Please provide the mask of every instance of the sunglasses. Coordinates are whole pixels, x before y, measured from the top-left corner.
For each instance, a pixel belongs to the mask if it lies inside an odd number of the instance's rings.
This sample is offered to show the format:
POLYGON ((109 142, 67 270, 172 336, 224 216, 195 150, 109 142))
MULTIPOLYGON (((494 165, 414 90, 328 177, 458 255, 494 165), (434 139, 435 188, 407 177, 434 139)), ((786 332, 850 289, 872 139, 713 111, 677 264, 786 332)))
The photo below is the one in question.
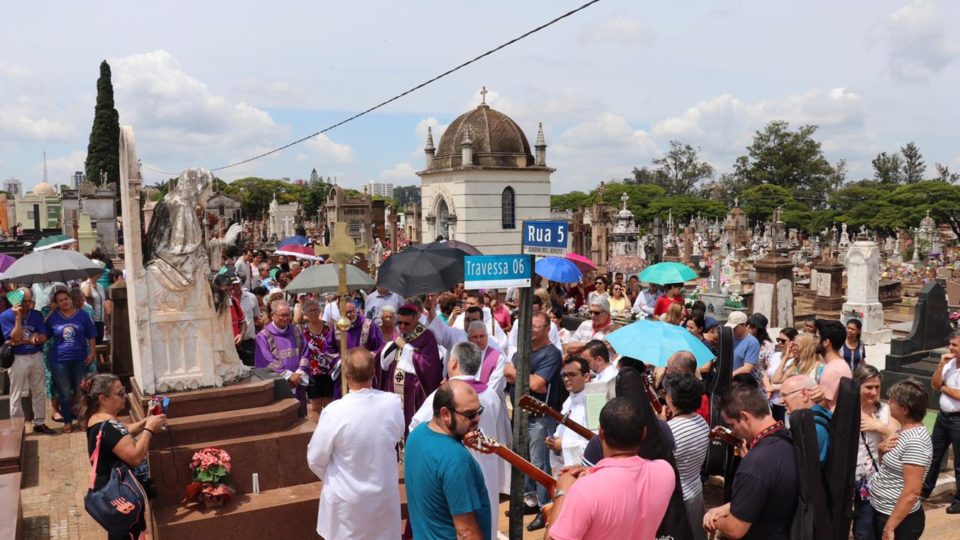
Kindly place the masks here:
POLYGON ((462 412, 458 411, 454 409, 450 409, 455 413, 458 414, 470 420, 471 420, 482 414, 484 410, 484 406, 480 406, 476 411, 462 412))
POLYGON ((561 373, 561 377, 565 379, 568 378, 572 378, 578 376, 576 375, 581 375, 583 374, 578 371, 575 371, 571 372, 563 372, 561 373))
POLYGON ((777 338, 776 341, 779 344, 784 344, 788 342, 788 340, 781 338, 777 338))
POLYGON ((604 312, 598 311, 592 311, 591 309, 590 313, 590 317, 595 317, 600 315, 604 312))

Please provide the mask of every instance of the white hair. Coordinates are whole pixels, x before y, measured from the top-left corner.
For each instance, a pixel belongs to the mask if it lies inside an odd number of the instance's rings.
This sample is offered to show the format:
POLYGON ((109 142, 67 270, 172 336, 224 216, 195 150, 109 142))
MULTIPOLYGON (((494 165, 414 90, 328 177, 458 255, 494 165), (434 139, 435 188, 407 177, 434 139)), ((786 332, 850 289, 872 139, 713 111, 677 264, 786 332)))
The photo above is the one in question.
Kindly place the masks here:
POLYGON ((589 306, 593 306, 598 308, 605 312, 609 313, 610 309, 608 300, 606 296, 598 295, 589 301, 589 306))

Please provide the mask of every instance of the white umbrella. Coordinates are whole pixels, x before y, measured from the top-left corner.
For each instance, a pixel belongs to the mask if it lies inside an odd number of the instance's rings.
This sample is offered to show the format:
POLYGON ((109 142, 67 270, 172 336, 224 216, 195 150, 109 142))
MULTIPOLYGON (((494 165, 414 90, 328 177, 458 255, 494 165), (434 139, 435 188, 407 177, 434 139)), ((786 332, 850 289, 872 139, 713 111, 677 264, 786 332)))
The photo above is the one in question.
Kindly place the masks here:
POLYGON ((72 280, 80 280, 101 275, 102 271, 101 266, 76 251, 53 249, 32 253, 18 259, 4 272, 0 276, 0 281, 26 284, 56 282, 66 282, 72 280))

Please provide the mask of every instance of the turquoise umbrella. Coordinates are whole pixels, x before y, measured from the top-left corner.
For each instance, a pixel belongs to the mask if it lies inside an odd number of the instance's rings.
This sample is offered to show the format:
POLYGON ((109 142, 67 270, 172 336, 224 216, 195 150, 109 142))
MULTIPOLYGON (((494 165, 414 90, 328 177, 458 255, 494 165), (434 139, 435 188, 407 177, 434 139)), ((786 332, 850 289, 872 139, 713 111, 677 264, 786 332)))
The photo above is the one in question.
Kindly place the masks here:
POLYGON ((661 262, 648 267, 641 272, 638 277, 640 281, 660 285, 678 283, 682 283, 697 278, 696 274, 691 268, 684 264, 675 262, 661 262))
POLYGON ((605 339, 621 355, 637 359, 659 367, 665 367, 670 356, 679 351, 690 351, 695 357, 699 366, 716 357, 714 353, 699 340, 683 327, 659 321, 639 320, 608 334, 605 339))

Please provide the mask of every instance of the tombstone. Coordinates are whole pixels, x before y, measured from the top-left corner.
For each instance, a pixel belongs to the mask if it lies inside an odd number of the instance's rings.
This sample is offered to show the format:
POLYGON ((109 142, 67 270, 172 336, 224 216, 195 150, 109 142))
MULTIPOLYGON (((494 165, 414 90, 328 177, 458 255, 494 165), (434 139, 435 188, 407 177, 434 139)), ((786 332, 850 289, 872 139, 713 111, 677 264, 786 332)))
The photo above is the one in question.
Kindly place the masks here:
POLYGON ((756 313, 760 313, 767 317, 771 327, 775 327, 780 325, 772 322, 774 319, 773 315, 774 313, 773 307, 774 303, 775 289, 774 284, 768 283, 758 283, 754 284, 753 304, 751 312, 756 313))
POLYGON ((793 284, 791 280, 787 279, 782 279, 777 282, 775 294, 776 300, 775 313, 778 326, 782 328, 794 326, 794 311, 793 284))
POLYGON ((777 285, 783 281, 788 281, 792 290, 793 262, 785 257, 779 256, 775 250, 771 250, 768 255, 755 262, 756 279, 754 287, 753 303, 752 310, 756 312, 760 310, 767 317, 771 327, 783 327, 786 322, 780 319, 780 312, 785 314, 788 310, 790 314, 789 320, 792 320, 792 307, 793 297, 791 289, 789 297, 790 309, 781 311, 778 307, 788 300, 781 300, 778 293, 780 289, 777 285))
MULTIPOLYGON (((892 339, 890 343, 890 352, 886 357, 886 367, 882 381, 882 393, 885 395, 887 389, 893 384, 910 377, 918 379, 925 388, 929 388, 932 372, 938 366, 940 355, 948 342, 948 337, 953 329, 949 321, 946 293, 943 285, 936 281, 932 281, 921 289, 915 309, 915 316, 910 333, 905 337, 892 339)), ((930 390, 928 408, 939 409, 939 392, 930 390)))
POLYGON ((842 275, 844 266, 832 260, 828 260, 816 266, 815 269, 817 273, 817 281, 815 285, 816 293, 814 300, 814 309, 821 312, 828 311, 838 311, 842 306, 844 301, 842 283, 842 275))
POLYGON ((853 317, 862 321, 862 339, 868 345, 889 341, 892 332, 888 329, 883 330, 883 307, 879 300, 880 256, 880 248, 872 240, 858 240, 849 249, 846 256, 847 280, 847 300, 842 306, 842 319, 844 323, 853 317))

